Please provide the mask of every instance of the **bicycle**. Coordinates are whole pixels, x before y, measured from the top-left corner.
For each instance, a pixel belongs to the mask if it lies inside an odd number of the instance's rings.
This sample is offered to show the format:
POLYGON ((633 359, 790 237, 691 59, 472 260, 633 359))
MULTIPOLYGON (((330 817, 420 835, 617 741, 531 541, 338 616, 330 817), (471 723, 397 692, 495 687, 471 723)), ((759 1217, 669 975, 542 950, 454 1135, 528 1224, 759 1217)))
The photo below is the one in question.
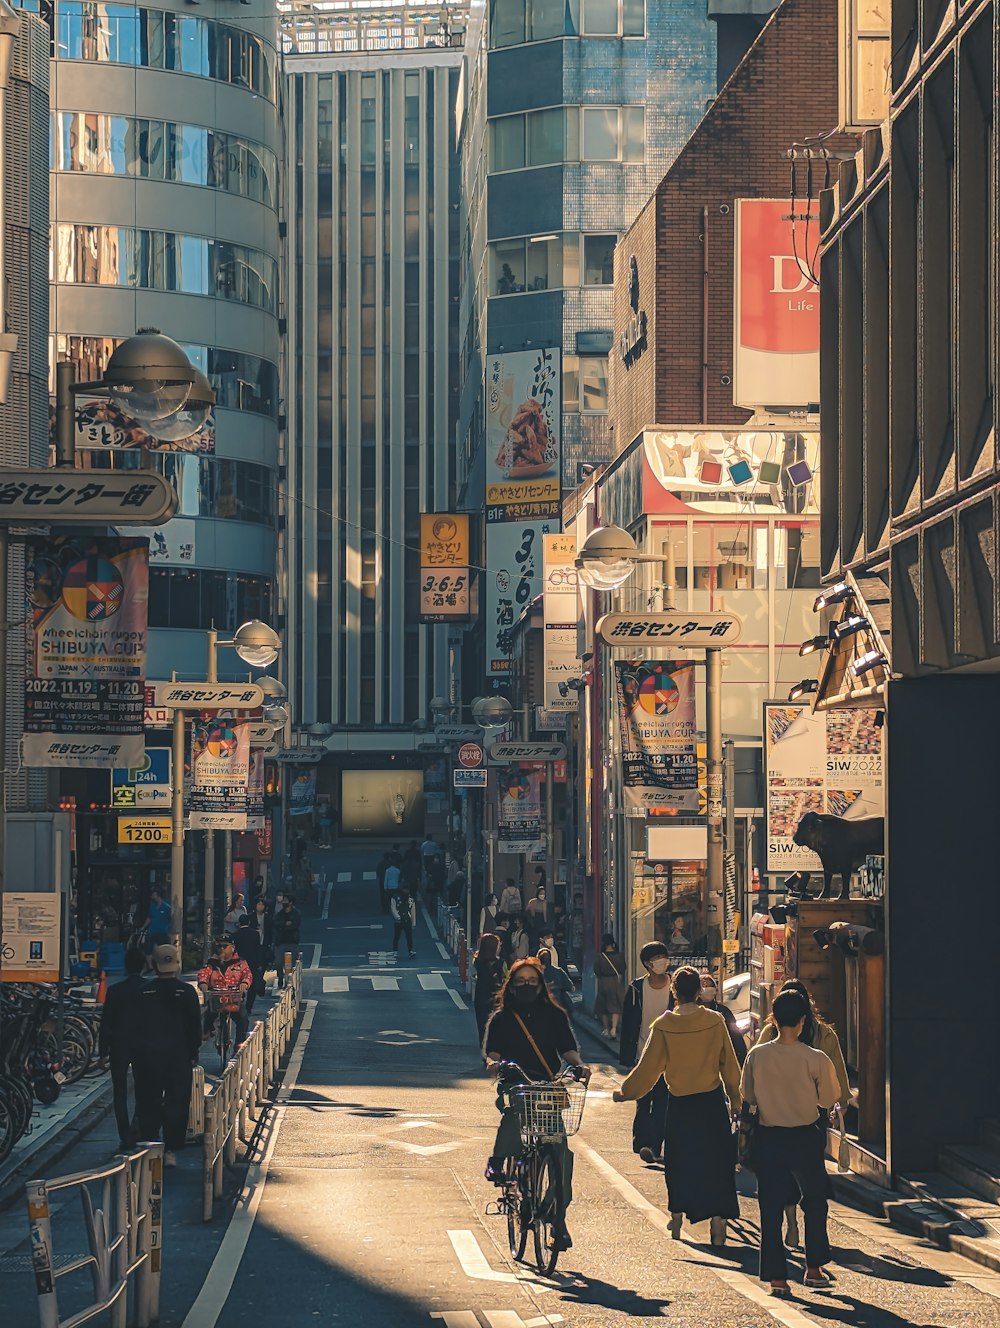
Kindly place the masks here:
POLYGON ((216 1014, 214 1038, 214 1045, 220 1056, 220 1072, 224 1072, 230 1059, 230 1049, 234 1043, 233 1030, 234 1016, 244 1002, 245 994, 234 990, 221 991, 209 989, 204 992, 207 1011, 216 1014), (236 1002, 237 1010, 227 1008, 236 1002))
POLYGON ((520 1262, 524 1258, 529 1232, 533 1237, 534 1262, 541 1276, 550 1276, 555 1269, 561 1248, 556 1239, 564 1230, 567 1204, 563 1191, 562 1162, 556 1146, 580 1130, 587 1088, 576 1067, 567 1068, 553 1081, 532 1081, 514 1061, 500 1064, 497 1082, 498 1090, 518 1110, 523 1151, 520 1157, 506 1159, 498 1210, 506 1215, 509 1247, 513 1258, 520 1262))

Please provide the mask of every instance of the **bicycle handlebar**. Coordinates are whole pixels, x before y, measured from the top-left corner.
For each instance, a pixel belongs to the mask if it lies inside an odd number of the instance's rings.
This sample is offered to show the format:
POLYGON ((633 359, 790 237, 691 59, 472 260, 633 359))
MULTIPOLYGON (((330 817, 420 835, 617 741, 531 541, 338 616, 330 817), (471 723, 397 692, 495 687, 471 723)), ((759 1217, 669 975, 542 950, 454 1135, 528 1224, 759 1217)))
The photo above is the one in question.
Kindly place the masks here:
POLYGON ((583 1080, 584 1076, 582 1067, 566 1065, 553 1080, 536 1080, 531 1078, 518 1063, 512 1060, 503 1060, 496 1065, 496 1075, 498 1081, 514 1081, 514 1071, 520 1078, 518 1082, 530 1085, 545 1085, 569 1078, 579 1081, 583 1080))

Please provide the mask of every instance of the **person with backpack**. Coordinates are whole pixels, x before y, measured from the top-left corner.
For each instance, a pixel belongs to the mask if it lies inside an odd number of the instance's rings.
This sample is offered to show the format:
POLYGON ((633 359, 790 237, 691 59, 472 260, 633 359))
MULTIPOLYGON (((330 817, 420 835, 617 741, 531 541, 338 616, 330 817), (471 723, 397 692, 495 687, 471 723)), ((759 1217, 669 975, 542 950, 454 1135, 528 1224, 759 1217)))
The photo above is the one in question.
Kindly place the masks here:
POLYGON ((396 952, 401 937, 405 935, 410 959, 417 956, 414 948, 413 929, 416 919, 415 903, 408 889, 404 886, 392 895, 390 902, 390 909, 394 924, 392 948, 396 952))

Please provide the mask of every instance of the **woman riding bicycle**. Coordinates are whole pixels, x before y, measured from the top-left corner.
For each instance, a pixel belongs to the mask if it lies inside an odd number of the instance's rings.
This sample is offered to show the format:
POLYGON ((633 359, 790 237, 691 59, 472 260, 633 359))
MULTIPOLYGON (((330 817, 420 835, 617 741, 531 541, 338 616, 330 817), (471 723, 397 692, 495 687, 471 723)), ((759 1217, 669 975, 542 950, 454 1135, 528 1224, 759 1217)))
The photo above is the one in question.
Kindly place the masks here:
MULTIPOLYGON (((502 1062, 515 1062, 532 1081, 552 1081, 558 1076, 561 1062, 577 1067, 584 1082, 590 1081, 591 1069, 583 1062, 566 1013, 553 1000, 544 981, 542 966, 535 958, 515 961, 498 997, 498 1008, 487 1025, 483 1049, 488 1066, 496 1067, 502 1062)), ((497 1107, 502 1113, 493 1153, 486 1168, 486 1178, 496 1184, 503 1183, 505 1160, 520 1157, 523 1151, 519 1111, 516 1101, 510 1101, 502 1082, 498 1087, 497 1107)), ((571 1201, 573 1156, 565 1140, 555 1146, 561 1162, 566 1208, 571 1201)), ((558 1249, 569 1249, 572 1242, 564 1223, 557 1235, 558 1249)))

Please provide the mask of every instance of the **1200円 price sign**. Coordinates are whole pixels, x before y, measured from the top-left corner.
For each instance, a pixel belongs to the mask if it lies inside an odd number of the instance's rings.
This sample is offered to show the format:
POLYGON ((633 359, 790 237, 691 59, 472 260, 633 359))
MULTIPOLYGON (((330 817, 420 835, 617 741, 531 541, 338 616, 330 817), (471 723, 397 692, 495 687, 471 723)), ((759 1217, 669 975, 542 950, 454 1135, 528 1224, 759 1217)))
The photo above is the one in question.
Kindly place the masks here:
POLYGON ((168 845, 173 842, 173 830, 172 821, 169 816, 123 816, 118 819, 118 831, 117 838, 119 844, 133 844, 168 845))

